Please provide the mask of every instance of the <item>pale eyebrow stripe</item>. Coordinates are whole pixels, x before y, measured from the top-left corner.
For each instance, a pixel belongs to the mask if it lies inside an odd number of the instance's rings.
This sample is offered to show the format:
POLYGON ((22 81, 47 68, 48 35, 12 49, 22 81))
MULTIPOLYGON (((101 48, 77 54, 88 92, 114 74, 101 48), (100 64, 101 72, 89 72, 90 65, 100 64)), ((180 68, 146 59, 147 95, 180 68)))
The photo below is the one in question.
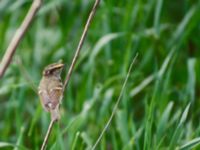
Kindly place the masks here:
POLYGON ((51 70, 52 70, 56 69, 61 68, 64 66, 62 65, 58 65, 56 66, 52 66, 46 69, 51 70))

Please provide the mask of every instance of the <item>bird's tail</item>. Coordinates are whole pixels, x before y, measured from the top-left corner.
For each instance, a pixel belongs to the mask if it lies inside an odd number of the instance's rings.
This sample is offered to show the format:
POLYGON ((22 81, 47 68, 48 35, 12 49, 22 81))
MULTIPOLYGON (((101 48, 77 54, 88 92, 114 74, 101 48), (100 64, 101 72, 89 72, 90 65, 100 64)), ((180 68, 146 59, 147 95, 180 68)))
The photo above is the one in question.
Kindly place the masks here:
POLYGON ((55 109, 50 110, 51 116, 51 120, 56 121, 58 121, 60 118, 59 106, 58 104, 55 108, 55 109))

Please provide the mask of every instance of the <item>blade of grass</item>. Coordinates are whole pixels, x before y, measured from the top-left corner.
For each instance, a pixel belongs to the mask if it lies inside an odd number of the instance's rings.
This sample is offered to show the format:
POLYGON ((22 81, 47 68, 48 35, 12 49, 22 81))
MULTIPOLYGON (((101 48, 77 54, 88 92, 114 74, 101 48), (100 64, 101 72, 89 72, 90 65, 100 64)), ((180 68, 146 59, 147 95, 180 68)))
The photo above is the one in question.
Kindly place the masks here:
POLYGON ((116 113, 116 123, 117 129, 122 140, 124 146, 125 145, 129 142, 130 137, 128 129, 128 124, 127 124, 128 122, 126 113, 123 109, 123 112, 122 110, 118 110, 116 113))
POLYGON ((94 63, 96 57, 100 51, 101 51, 103 46, 104 46, 111 41, 124 35, 126 34, 122 33, 111 33, 109 34, 108 34, 104 36, 96 43, 94 49, 93 47, 93 51, 92 51, 89 59, 89 63, 92 64, 93 64, 93 61, 94 63))
POLYGON ((163 4, 163 0, 159 0, 157 3, 155 12, 154 17, 154 28, 156 32, 156 35, 159 36, 160 34, 160 27, 159 22, 161 14, 162 6, 163 4))
POLYGON ((14 149, 15 148, 20 148, 20 150, 30 150, 24 147, 24 146, 12 144, 13 143, 4 142, 0 141, 0 148, 4 148, 5 149, 11 147, 14 149))
MULTIPOLYGON (((16 143, 16 145, 20 145, 22 143, 23 139, 24 129, 25 131, 25 129, 23 125, 20 130, 20 133, 16 143)), ((14 150, 18 150, 20 148, 16 147, 15 146, 14 150)))
POLYGON ((80 132, 77 132, 75 136, 75 138, 72 145, 72 150, 75 150, 78 138, 79 138, 80 134, 80 132))
POLYGON ((176 30, 172 36, 171 40, 169 42, 169 47, 171 47, 171 46, 179 44, 180 42, 177 41, 180 40, 183 36, 185 32, 187 26, 191 20, 195 13, 198 8, 196 7, 198 6, 193 6, 187 13, 181 22, 178 26, 176 30))
POLYGON ((200 137, 196 138, 192 140, 181 146, 179 146, 181 147, 177 149, 179 150, 189 150, 195 147, 196 145, 197 147, 200 143, 200 137))
POLYGON ((196 76, 195 69, 196 59, 194 58, 190 58, 189 60, 188 58, 187 66, 188 74, 188 78, 187 89, 190 99, 190 101, 194 102, 195 98, 195 92, 196 80, 196 76))
POLYGON ((169 103, 163 113, 159 122, 157 126, 157 139, 161 139, 161 137, 163 134, 166 128, 167 123, 169 119, 170 114, 172 110, 174 102, 173 104, 173 102, 169 102, 169 103))
MULTIPOLYGON (((155 80, 156 74, 154 74, 147 77, 147 78, 143 80, 140 84, 133 89, 131 90, 130 95, 132 97, 133 97, 143 90, 146 86, 147 86, 152 82, 155 80)), ((158 72, 158 77, 162 77, 166 71, 167 68, 172 58, 174 53, 175 53, 176 49, 175 47, 171 49, 171 50, 163 62, 163 63, 159 71, 158 72)))
POLYGON ((175 130, 170 143, 169 149, 174 149, 176 146, 177 142, 180 137, 181 132, 182 130, 181 129, 183 125, 186 120, 189 110, 190 106, 190 102, 185 109, 182 115, 178 125, 176 129, 175 130))

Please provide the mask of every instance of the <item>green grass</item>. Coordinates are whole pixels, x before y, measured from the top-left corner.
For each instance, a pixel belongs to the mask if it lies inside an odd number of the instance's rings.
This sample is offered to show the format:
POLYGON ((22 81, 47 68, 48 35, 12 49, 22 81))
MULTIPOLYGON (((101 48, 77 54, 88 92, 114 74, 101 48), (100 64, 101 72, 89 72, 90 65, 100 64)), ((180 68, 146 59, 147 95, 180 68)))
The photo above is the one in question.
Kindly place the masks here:
MULTIPOLYGON (((105 133, 97 147, 98 150, 112 149, 117 150, 163 150, 178 149, 185 150, 192 149, 196 150, 200 149, 200 129, 199 125, 200 107, 200 32, 200 1, 180 0, 176 1, 170 0, 102 0, 90 29, 68 87, 65 93, 61 109, 62 118, 59 123, 54 126, 47 148, 51 150, 64 149, 81 150, 89 149, 93 146, 103 129, 111 114, 120 92, 130 64, 136 53, 139 55, 132 71, 116 113, 108 129, 105 133)), ((49 114, 43 111, 36 93, 33 89, 33 85, 38 86, 44 66, 62 59, 67 66, 62 75, 64 77, 69 67, 89 12, 94 0, 78 0, 74 1, 66 0, 44 0, 43 5, 18 48, 14 58, 5 75, 0 82, 0 149, 32 149, 36 150, 40 148, 50 120, 49 114), (21 65, 17 60, 22 61, 21 65)), ((0 57, 1 59, 14 33, 22 21, 32 1, 28 0, 13 1, 9 0, 1 0, 0 5, 0 57)))

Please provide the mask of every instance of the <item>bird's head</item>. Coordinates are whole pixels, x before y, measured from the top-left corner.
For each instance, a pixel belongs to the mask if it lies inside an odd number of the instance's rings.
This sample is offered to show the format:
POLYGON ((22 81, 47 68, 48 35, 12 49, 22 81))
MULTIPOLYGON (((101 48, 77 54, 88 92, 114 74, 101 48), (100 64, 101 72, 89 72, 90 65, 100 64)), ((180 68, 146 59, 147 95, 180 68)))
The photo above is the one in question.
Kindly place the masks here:
POLYGON ((63 63, 54 63, 52 64, 51 64, 45 67, 44 71, 43 72, 43 76, 49 76, 47 77, 54 76, 59 77, 63 69, 64 65, 63 63))

